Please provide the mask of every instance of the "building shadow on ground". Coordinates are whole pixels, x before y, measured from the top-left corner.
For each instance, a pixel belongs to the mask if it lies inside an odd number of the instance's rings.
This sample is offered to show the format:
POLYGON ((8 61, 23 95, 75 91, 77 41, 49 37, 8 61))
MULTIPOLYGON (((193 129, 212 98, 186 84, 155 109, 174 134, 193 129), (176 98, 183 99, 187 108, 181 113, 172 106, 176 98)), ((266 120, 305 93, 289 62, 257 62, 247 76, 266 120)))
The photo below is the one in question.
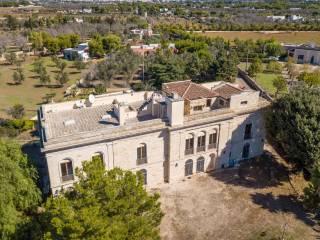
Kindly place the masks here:
POLYGON ((233 168, 229 168, 217 171, 210 173, 213 178, 219 181, 238 186, 243 186, 243 187, 260 189, 261 188, 281 186, 284 182, 288 182, 290 170, 284 164, 279 162, 276 157, 266 150, 263 155, 260 157, 253 158, 245 161, 242 161, 239 166, 233 168))
POLYGON ((275 196, 272 192, 267 192, 269 193, 257 193, 251 194, 252 201, 256 204, 261 206, 262 208, 267 210, 273 213, 290 213, 295 215, 295 217, 310 226, 315 226, 316 222, 312 219, 313 217, 312 215, 304 211, 301 202, 298 201, 296 196, 294 195, 279 195, 275 196))
POLYGON ((253 203, 273 213, 291 213, 298 219, 310 226, 316 226, 316 222, 313 220, 314 216, 304 210, 301 201, 299 201, 298 196, 295 192, 295 190, 292 185, 292 191, 287 191, 281 192, 281 189, 278 189, 279 195, 274 193, 271 188, 279 187, 286 183, 291 185, 289 175, 295 172, 295 170, 290 168, 282 161, 281 161, 269 151, 265 151, 263 155, 260 157, 253 158, 249 160, 241 162, 239 166, 234 168, 230 168, 220 171, 216 171, 209 174, 216 180, 221 181, 229 185, 239 186, 251 189, 256 189, 256 192, 252 193, 249 195, 253 203))

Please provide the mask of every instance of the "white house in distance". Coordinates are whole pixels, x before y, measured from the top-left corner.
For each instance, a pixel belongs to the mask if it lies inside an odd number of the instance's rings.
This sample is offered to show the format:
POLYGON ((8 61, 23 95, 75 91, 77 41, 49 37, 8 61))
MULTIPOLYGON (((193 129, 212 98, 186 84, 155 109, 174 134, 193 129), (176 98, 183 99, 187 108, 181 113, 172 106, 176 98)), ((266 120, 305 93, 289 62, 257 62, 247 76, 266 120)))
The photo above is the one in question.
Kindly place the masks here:
POLYGON ((72 48, 70 48, 64 49, 63 54, 65 59, 72 60, 78 59, 82 61, 86 61, 89 60, 89 47, 88 43, 82 43, 77 46, 78 47, 72 48))
POLYGON ((259 92, 251 90, 244 90, 233 84, 221 82, 213 82, 202 84, 197 84, 190 81, 181 81, 164 84, 159 92, 124 92, 95 96, 91 95, 88 99, 42 105, 39 110, 38 115, 40 126, 42 148, 47 164, 51 190, 55 195, 63 188, 68 188, 77 180, 74 175, 76 167, 81 167, 83 161, 89 160, 96 156, 100 156, 107 170, 116 167, 128 170, 141 171, 145 178, 145 183, 148 188, 154 188, 165 182, 174 182, 196 173, 234 166, 238 162, 262 154, 265 136, 262 111, 269 103, 259 96, 259 92))
POLYGON ((286 18, 286 16, 282 15, 284 16, 267 16, 267 19, 269 19, 273 21, 284 21, 286 18))

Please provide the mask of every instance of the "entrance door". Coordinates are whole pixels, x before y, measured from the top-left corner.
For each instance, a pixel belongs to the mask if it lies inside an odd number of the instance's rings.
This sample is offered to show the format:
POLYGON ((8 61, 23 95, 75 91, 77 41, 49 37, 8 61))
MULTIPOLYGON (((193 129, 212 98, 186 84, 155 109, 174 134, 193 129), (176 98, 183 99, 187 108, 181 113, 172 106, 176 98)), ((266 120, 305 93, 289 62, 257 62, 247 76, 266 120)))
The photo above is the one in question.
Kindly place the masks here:
POLYGON ((314 64, 314 56, 312 56, 310 62, 310 64, 314 64))

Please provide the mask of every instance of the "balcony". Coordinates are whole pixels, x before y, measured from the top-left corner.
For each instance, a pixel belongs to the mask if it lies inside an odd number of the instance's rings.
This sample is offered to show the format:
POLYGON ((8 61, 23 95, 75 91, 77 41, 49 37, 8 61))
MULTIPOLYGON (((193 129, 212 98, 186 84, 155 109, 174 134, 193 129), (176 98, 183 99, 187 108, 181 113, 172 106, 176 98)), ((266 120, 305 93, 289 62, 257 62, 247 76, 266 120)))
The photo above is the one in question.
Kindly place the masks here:
POLYGON ((201 152, 205 151, 205 145, 203 146, 198 146, 197 148, 197 152, 201 152))
POLYGON ((185 155, 190 155, 194 153, 194 149, 192 148, 188 149, 185 149, 185 155))
POLYGON ((142 158, 138 158, 137 161, 137 165, 146 164, 147 162, 147 157, 140 157, 142 158))
POLYGON ((217 148, 217 143, 210 143, 212 144, 208 144, 208 149, 213 149, 217 148))
POLYGON ((74 180, 74 176, 75 175, 72 174, 68 175, 62 176, 61 180, 63 181, 61 182, 65 182, 74 180))

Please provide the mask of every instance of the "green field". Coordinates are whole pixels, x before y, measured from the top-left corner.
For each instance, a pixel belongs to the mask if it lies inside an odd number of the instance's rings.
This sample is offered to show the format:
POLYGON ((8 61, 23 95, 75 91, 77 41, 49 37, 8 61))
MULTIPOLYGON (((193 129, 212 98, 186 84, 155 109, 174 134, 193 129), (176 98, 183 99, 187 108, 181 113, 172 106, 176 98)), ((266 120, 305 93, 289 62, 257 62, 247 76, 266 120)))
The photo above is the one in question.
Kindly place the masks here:
POLYGON ((209 32, 201 33, 199 34, 204 34, 208 36, 217 37, 223 37, 224 39, 232 41, 236 38, 243 40, 251 39, 255 40, 260 39, 270 39, 274 38, 276 40, 280 42, 287 43, 305 43, 312 42, 317 44, 320 45, 320 31, 307 31, 295 32, 291 31, 273 32, 267 31, 263 32, 247 31, 218 31, 214 32, 209 32))
MULTIPOLYGON (((33 63, 36 58, 34 57, 28 57, 26 61, 22 65, 26 78, 24 82, 20 85, 14 85, 12 76, 16 68, 16 65, 0 65, 0 117, 7 117, 6 111, 13 105, 17 103, 23 104, 26 110, 26 117, 31 117, 36 115, 36 110, 43 101, 43 97, 48 93, 56 93, 55 101, 61 101, 63 98, 63 93, 65 89, 73 83, 80 79, 81 73, 76 69, 72 66, 72 62, 66 60, 67 66, 66 70, 69 74, 69 82, 62 88, 52 88, 41 86, 39 86, 39 80, 37 75, 33 71, 33 63)), ((43 57, 44 62, 47 67, 47 71, 51 78, 51 81, 54 85, 55 81, 55 77, 57 70, 50 58, 51 57, 43 57)))

